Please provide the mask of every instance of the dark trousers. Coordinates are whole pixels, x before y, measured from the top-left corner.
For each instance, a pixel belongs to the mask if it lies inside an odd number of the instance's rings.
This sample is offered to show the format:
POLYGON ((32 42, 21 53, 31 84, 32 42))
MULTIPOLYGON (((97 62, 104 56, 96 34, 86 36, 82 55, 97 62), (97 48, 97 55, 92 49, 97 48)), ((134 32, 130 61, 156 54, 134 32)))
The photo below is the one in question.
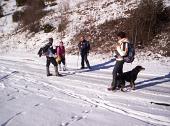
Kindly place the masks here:
POLYGON ((46 63, 46 67, 49 67, 50 65, 51 62, 54 66, 57 66, 57 63, 54 57, 47 57, 46 63))
POLYGON ((84 61, 85 61, 88 68, 90 68, 90 66, 89 62, 87 58, 87 53, 83 53, 82 55, 81 53, 81 67, 84 68, 84 61))
POLYGON ((111 85, 113 89, 116 89, 117 85, 118 87, 117 82, 117 77, 118 73, 120 76, 123 72, 123 67, 124 61, 116 61, 116 63, 112 73, 113 77, 111 85))

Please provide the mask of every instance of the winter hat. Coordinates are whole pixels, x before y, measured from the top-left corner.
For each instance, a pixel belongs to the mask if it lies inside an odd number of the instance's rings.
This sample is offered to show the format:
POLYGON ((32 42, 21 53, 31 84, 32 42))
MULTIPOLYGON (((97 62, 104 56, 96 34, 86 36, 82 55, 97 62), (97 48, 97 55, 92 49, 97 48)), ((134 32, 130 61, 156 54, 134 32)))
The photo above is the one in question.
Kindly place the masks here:
POLYGON ((49 38, 49 43, 53 44, 51 43, 53 43, 53 38, 49 38))
POLYGON ((126 38, 126 33, 122 31, 121 30, 118 34, 117 32, 117 36, 121 38, 126 38))

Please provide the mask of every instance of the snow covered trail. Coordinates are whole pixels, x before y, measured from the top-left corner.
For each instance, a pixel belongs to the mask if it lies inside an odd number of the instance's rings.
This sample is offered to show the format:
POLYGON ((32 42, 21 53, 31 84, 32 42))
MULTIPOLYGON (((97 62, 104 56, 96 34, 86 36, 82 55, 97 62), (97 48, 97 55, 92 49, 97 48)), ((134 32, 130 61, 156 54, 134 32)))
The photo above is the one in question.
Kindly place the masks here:
MULTIPOLYGON (((0 56, 0 126, 29 126, 33 125, 38 126, 114 126, 124 126, 122 125, 131 126, 170 126, 170 84, 169 65, 166 65, 166 71, 159 73, 151 74, 147 71, 139 74, 137 81, 137 90, 133 91, 123 92, 118 91, 114 92, 108 92, 107 88, 111 82, 112 77, 111 75, 114 64, 114 62, 108 62, 102 69, 93 67, 95 69, 90 71, 86 70, 76 70, 73 64, 77 64, 68 58, 67 65, 69 70, 65 72, 60 72, 65 76, 61 77, 50 76, 52 77, 46 77, 45 70, 45 59, 40 59, 32 55, 25 56, 19 55, 21 56, 0 56)), ((91 64, 101 64, 97 60, 91 64)), ((54 72, 52 66, 50 71, 54 72)), ((125 70, 129 68, 125 66, 125 70)))

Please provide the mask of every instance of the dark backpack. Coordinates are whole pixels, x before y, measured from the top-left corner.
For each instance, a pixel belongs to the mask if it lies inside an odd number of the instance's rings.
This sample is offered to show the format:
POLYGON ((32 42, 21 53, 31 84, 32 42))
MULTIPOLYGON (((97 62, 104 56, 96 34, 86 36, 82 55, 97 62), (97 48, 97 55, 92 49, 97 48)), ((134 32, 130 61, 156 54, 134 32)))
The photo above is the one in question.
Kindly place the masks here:
POLYGON ((90 49, 90 43, 88 41, 87 46, 88 52, 90 49))
POLYGON ((89 53, 90 49, 90 45, 89 41, 86 41, 85 46, 86 52, 89 53))
POLYGON ((46 44, 46 45, 40 48, 38 52, 39 57, 43 56, 41 55, 44 54, 49 50, 47 49, 51 46, 48 44, 46 44))
POLYGON ((124 61, 127 63, 132 63, 134 61, 135 51, 134 45, 130 43, 128 43, 128 52, 126 56, 124 56, 124 61))

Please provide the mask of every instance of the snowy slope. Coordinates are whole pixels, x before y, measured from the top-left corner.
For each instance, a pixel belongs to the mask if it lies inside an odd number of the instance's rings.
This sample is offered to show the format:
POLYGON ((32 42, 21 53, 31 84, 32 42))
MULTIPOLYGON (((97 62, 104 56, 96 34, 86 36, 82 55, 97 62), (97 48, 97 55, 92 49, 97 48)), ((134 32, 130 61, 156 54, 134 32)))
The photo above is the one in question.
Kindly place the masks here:
MULTIPOLYGON (((10 0, 8 1, 2 0, 1 4, 4 5, 3 7, 5 11, 4 12, 5 16, 2 18, 0 18, 0 52, 2 53, 6 52, 10 50, 23 49, 30 52, 30 51, 37 50, 49 37, 53 37, 55 45, 57 45, 61 39, 61 33, 58 32, 58 27, 61 22, 61 10, 68 19, 68 22, 66 30, 64 31, 65 33, 62 40, 67 46, 70 46, 70 42, 74 37, 75 35, 79 33, 82 29, 89 28, 92 26, 96 27, 106 21, 128 16, 126 12, 131 9, 133 9, 139 4, 140 0, 134 0, 124 1, 123 3, 116 0, 62 0, 58 0, 57 2, 58 4, 52 7, 48 6, 45 10, 52 10, 52 12, 48 14, 48 15, 41 19, 41 25, 47 24, 47 23, 52 25, 56 28, 53 32, 47 33, 45 33, 42 31, 36 34, 28 33, 28 31, 22 32, 18 32, 21 30, 17 30, 18 23, 13 23, 12 20, 12 13, 16 11, 16 10, 20 10, 23 8, 20 8, 16 7, 16 5, 15 0, 10 0), (64 11, 62 10, 66 7, 68 10, 64 11)), ((167 6, 169 5, 169 1, 165 0, 167 6)))
POLYGON ((68 22, 67 27, 65 31, 65 36, 63 36, 63 41, 64 43, 69 45, 70 41, 74 38, 74 34, 75 35, 85 28, 88 28, 94 25, 96 27, 100 24, 104 23, 107 20, 115 19, 124 16, 128 16, 123 13, 125 12, 129 9, 131 9, 135 7, 139 3, 134 0, 127 1, 127 2, 123 4, 114 0, 98 0, 93 2, 93 0, 88 1, 86 0, 80 1, 82 0, 75 0, 63 1, 61 0, 57 1, 58 4, 52 7, 48 7, 45 9, 49 10, 53 10, 53 11, 43 18, 41 20, 41 24, 43 25, 48 23, 52 25, 57 29, 52 32, 48 33, 45 33, 42 31, 36 34, 28 33, 28 31, 23 32, 15 31, 18 24, 16 23, 12 23, 12 14, 15 10, 19 10, 22 8, 17 8, 15 4, 14 0, 9 0, 4 7, 5 8, 10 8, 5 11, 9 13, 9 15, 2 18, 0 20, 1 25, 0 30, 2 31, 0 37, 0 44, 1 42, 0 48, 0 52, 5 52, 9 50, 18 49, 23 49, 23 48, 28 51, 39 48, 40 45, 50 37, 54 38, 56 45, 61 39, 61 33, 58 32, 58 26, 61 22, 60 16, 61 14, 61 10, 68 19, 68 22), (68 7, 68 11, 63 11, 64 7, 68 7))
MULTIPOLYGON (((45 58, 39 58, 35 55, 18 53, 10 55, 0 56, 0 126, 33 126, 31 125, 39 126, 114 126, 124 126, 122 125, 131 126, 170 126, 170 107, 169 109, 170 98, 169 94, 170 90, 170 62, 150 61, 136 61, 132 64, 125 64, 124 71, 130 70, 137 65, 141 65, 147 69, 140 73, 137 80, 136 90, 132 92, 128 86, 128 92, 119 92, 121 91, 111 92, 107 91, 107 87, 110 85, 112 76, 111 75, 114 64, 114 60, 107 59, 103 60, 101 56, 91 56, 90 61, 92 65, 92 71, 86 70, 77 70, 77 63, 78 57, 76 56, 67 56, 67 63, 68 71, 60 72, 65 76, 61 77, 46 77, 45 72, 45 58)), ((52 74, 54 72, 52 65, 51 67, 52 74)), ((80 67, 79 62, 78 67, 80 67)))

